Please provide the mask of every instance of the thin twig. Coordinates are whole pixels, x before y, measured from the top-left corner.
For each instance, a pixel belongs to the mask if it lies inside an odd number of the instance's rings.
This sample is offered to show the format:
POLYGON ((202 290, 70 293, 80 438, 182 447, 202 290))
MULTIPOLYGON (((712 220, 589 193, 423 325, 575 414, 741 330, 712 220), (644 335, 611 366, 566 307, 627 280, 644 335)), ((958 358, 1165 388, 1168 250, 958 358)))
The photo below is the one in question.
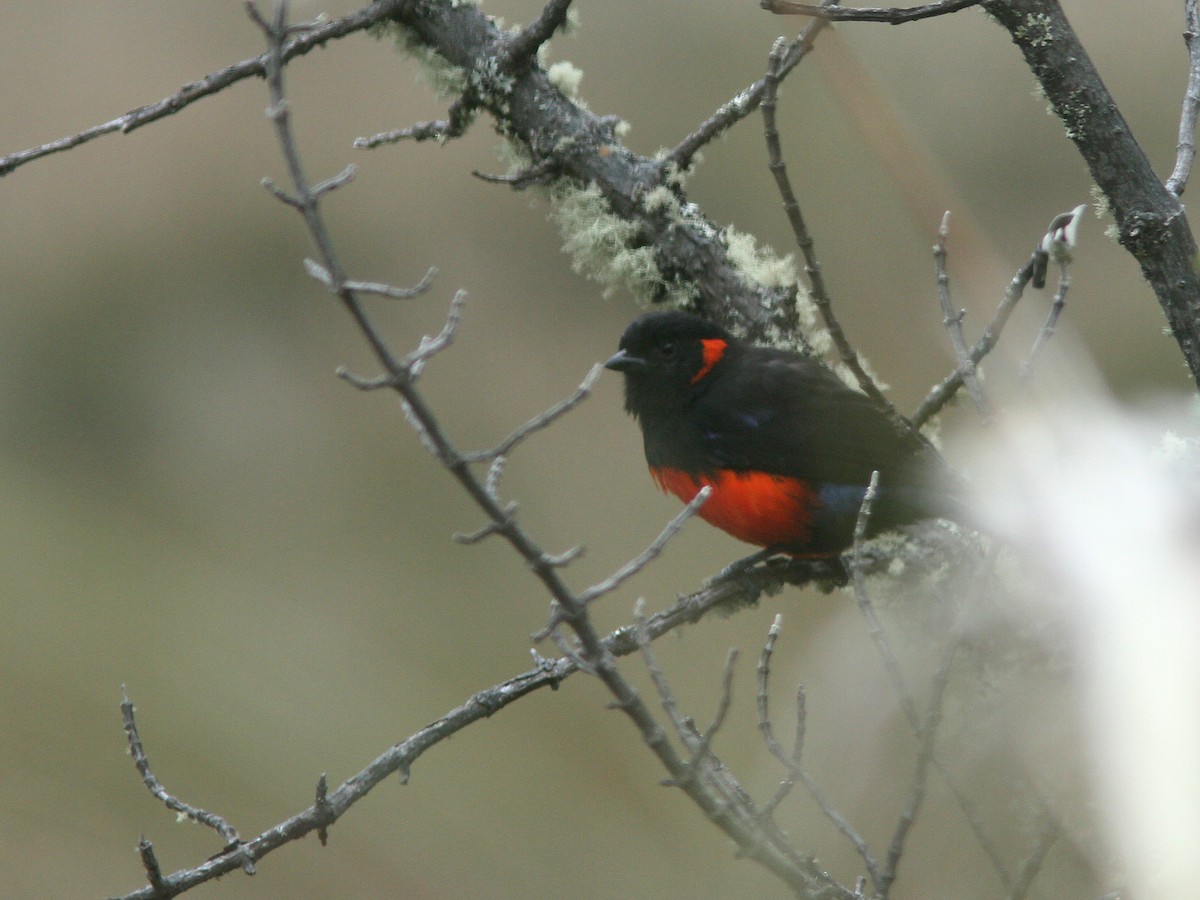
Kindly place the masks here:
POLYGON ((154 892, 153 897, 158 898, 171 898, 181 892, 173 883, 172 879, 164 878, 151 841, 143 835, 139 838, 138 850, 151 888, 154 892))
POLYGON ((696 514, 712 493, 712 487, 705 485, 696 495, 664 528, 660 534, 639 554, 606 578, 579 593, 578 603, 585 605, 604 595, 613 591, 629 578, 641 571, 645 566, 659 555, 673 536, 696 514))
POLYGON ((1185 0, 1185 28, 1184 35, 1189 57, 1189 70, 1179 127, 1176 160, 1171 174, 1165 183, 1166 189, 1178 196, 1182 195, 1188 182, 1196 153, 1195 138, 1197 119, 1200 114, 1200 9, 1197 0, 1185 0))
MULTIPOLYGON (((242 79, 265 76, 269 53, 264 53, 211 73, 185 85, 176 93, 150 104, 134 109, 114 119, 60 139, 0 157, 0 176, 4 176, 22 165, 52 154, 68 150, 107 134, 128 133, 146 124, 174 114, 197 101, 217 93, 242 79)), ((362 9, 304 32, 284 41, 280 55, 285 62, 330 41, 367 28, 388 18, 409 0, 376 0, 362 9)))
MULTIPOLYGON (((759 107, 764 97, 768 80, 764 77, 738 93, 723 105, 665 156, 664 160, 684 170, 690 167, 697 152, 702 148, 759 107)), ((817 19, 807 25, 797 38, 788 44, 778 75, 780 80, 799 64, 811 49, 818 35, 827 25, 823 20, 817 19)), ((838 0, 824 0, 825 5, 833 6, 838 0)))
POLYGON ((944 696, 954 661, 962 640, 955 634, 948 643, 931 681, 931 697, 919 733, 920 744, 913 778, 908 799, 896 825, 877 887, 885 897, 895 879, 908 835, 915 821, 926 795, 929 768, 935 757, 936 739, 942 716, 944 696))
MULTIPOLYGON (((387 283, 347 280, 341 286, 351 292, 373 294, 395 299, 412 299, 427 292, 438 272, 437 267, 430 267, 420 281, 411 287, 399 287, 387 283)), ((303 261, 307 272, 310 276, 332 290, 335 288, 333 278, 327 269, 312 259, 307 258, 303 261)))
POLYGON ((1058 319, 1065 305, 1066 295, 1070 285, 1069 266, 1072 260, 1080 222, 1087 205, 1083 204, 1054 218, 1034 255, 1035 268, 1033 282, 1038 288, 1044 285, 1045 267, 1051 259, 1059 266, 1060 274, 1059 284, 1047 319, 1035 342, 1028 358, 1022 366, 1020 372, 1022 380, 1027 380, 1037 355, 1053 335, 1058 319))
POLYGON ((644 612, 645 604, 643 599, 639 598, 635 605, 633 613, 634 625, 634 634, 645 666, 659 696, 661 704, 676 733, 687 749, 693 754, 700 737, 691 719, 682 713, 677 700, 653 649, 651 639, 644 612))
POLYGON ((121 712, 131 756, 143 782, 153 795, 174 812, 216 831, 225 841, 227 848, 239 848, 243 854, 241 866, 247 874, 255 874, 254 859, 248 852, 236 829, 221 816, 184 802, 168 792, 151 769, 139 732, 135 716, 135 708, 123 685, 121 712))
POLYGON ((770 12, 781 15, 805 15, 832 22, 877 22, 895 25, 951 13, 980 4, 983 0, 944 0, 915 7, 875 8, 845 7, 834 5, 815 5, 784 0, 761 0, 761 7, 770 12))
POLYGON ((478 170, 472 170, 472 176, 489 183, 510 185, 514 190, 520 191, 534 184, 545 183, 558 173, 560 162, 556 156, 549 156, 525 168, 511 174, 500 175, 485 173, 478 170))
POLYGON ((1043 864, 1047 855, 1062 833, 1062 828, 1057 819, 1047 813, 1043 821, 1043 825, 1038 834, 1034 848, 1019 867, 1007 900, 1024 900, 1043 864))
POLYGON ((505 50, 509 65, 520 64, 527 64, 529 59, 535 55, 539 48, 551 38, 556 31, 565 26, 568 13, 572 0, 550 0, 538 17, 508 40, 505 50))
POLYGON ((770 53, 761 108, 763 116, 769 168, 773 176, 797 244, 805 261, 805 271, 809 280, 811 297, 820 312, 841 360, 853 374, 860 388, 903 432, 910 429, 861 364, 857 351, 853 348, 833 310, 832 303, 815 250, 813 238, 806 225, 784 161, 779 133, 776 123, 776 98, 782 70, 789 45, 781 38, 776 41, 770 53))
POLYGON ((508 455, 515 447, 533 433, 548 426, 575 407, 589 396, 596 381, 603 369, 602 364, 596 364, 589 371, 574 392, 551 407, 535 416, 517 428, 501 442, 492 448, 463 454, 463 458, 470 462, 484 462, 500 456, 508 455))
MULTIPOLYGON (((914 699, 901 672, 897 658, 866 588, 863 561, 863 544, 878 489, 878 472, 873 475, 856 520, 850 565, 854 595, 868 628, 869 633, 879 652, 903 713, 917 736, 922 736, 923 721, 920 716, 914 699)), ((989 858, 1003 884, 1008 888, 1012 885, 1013 879, 1004 860, 988 835, 977 810, 934 747, 931 751, 931 760, 966 818, 978 842, 989 858)), ((990 573, 998 548, 993 546, 981 566, 980 573, 990 573)))
POLYGON ((1019 373, 1022 380, 1026 381, 1031 377, 1034 365, 1040 353, 1053 335, 1059 318, 1065 306, 1066 296, 1070 286, 1070 267, 1068 262, 1061 260, 1058 263, 1060 271, 1059 282, 1046 320, 1035 339, 1034 343, 1026 360, 1021 364, 1019 373))
POLYGON ((467 91, 456 99, 449 107, 446 119, 420 122, 408 127, 381 133, 368 137, 359 137, 352 142, 355 149, 373 149, 382 145, 396 143, 408 139, 418 142, 433 140, 443 143, 449 140, 463 135, 472 122, 476 110, 473 92, 467 91))
POLYGON ((952 305, 946 261, 947 254, 946 243, 948 237, 950 214, 948 210, 942 218, 934 247, 935 273, 937 292, 943 315, 943 324, 947 328, 957 361, 957 372, 985 422, 991 417, 991 409, 982 389, 971 354, 967 347, 962 325, 966 310, 955 311, 952 305))
POLYGON ((468 296, 466 291, 458 290, 451 301, 443 327, 437 335, 431 337, 427 336, 422 337, 417 348, 404 357, 398 364, 399 368, 407 373, 413 381, 420 375, 424 367, 432 357, 443 350, 451 344, 461 324, 463 313, 468 296))
POLYGON ((739 657, 739 651, 735 648, 731 648, 728 652, 723 672, 721 690, 719 695, 717 708, 710 724, 700 736, 700 742, 693 752, 694 758, 689 766, 694 769, 701 759, 708 754, 713 740, 725 721, 732 702, 733 678, 737 661, 739 657))
POLYGON ((768 689, 771 659, 781 630, 782 615, 776 613, 761 652, 756 672, 757 680, 756 703, 759 727, 769 752, 790 769, 799 762, 803 746, 803 729, 798 735, 791 754, 786 753, 775 737, 769 711, 769 694, 768 689))
MULTIPOLYGON (((1004 327, 1022 296, 1033 275, 1034 263, 1032 259, 1018 270, 1010 281, 991 321, 971 349, 970 358, 973 365, 977 365, 997 344, 1004 327)), ((932 389, 911 417, 913 427, 920 428, 949 402, 963 385, 962 372, 957 368, 932 389)))
POLYGON ((785 752, 774 736, 770 715, 768 682, 770 670, 770 662, 780 630, 781 616, 776 615, 763 648, 757 669, 757 687, 756 698, 759 727, 769 751, 786 767, 787 774, 763 809, 763 816, 771 815, 773 811, 791 791, 797 782, 802 783, 821 811, 852 844, 862 859, 873 882, 878 886, 881 875, 877 861, 863 838, 842 814, 835 808, 804 767, 802 761, 806 723, 806 701, 803 685, 798 686, 796 694, 796 726, 793 748, 790 754, 785 752))
POLYGON ((915 729, 919 729, 921 721, 912 695, 900 670, 898 660, 888 639, 866 587, 864 571, 860 563, 862 549, 873 508, 878 495, 879 473, 874 471, 856 519, 851 556, 851 571, 854 596, 868 628, 868 633, 876 645, 905 715, 915 729))

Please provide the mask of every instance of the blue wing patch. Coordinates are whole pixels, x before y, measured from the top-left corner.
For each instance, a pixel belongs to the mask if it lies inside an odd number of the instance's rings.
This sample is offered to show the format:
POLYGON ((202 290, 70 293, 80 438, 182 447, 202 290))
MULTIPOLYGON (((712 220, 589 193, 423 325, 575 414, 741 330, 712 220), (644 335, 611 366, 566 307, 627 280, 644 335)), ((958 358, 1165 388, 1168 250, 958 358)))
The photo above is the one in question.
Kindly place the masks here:
POLYGON ((864 500, 867 488, 860 485, 824 484, 818 488, 818 496, 821 502, 828 511, 841 514, 857 514, 864 500))

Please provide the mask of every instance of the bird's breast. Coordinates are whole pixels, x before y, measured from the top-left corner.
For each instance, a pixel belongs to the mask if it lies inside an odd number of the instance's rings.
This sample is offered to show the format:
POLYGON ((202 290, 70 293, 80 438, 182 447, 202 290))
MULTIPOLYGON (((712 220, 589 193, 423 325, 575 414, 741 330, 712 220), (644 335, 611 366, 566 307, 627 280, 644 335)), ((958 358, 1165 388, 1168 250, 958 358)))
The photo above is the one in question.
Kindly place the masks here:
POLYGON ((802 552, 810 540, 813 521, 824 503, 812 485, 802 479, 761 472, 746 472, 720 469, 705 473, 690 473, 676 468, 651 466, 651 474, 661 489, 689 503, 704 486, 712 487, 712 493, 697 513, 702 519, 747 543, 802 552))

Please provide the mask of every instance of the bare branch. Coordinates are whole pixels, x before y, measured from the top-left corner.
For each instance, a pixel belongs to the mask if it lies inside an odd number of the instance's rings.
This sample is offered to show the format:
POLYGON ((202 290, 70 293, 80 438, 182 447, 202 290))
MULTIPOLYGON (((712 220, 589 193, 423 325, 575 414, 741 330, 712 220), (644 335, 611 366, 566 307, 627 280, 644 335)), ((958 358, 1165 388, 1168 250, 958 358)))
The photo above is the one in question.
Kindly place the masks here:
MULTIPOLYGON (((922 736, 923 721, 919 715, 915 701, 900 670, 898 660, 883 628, 865 585, 865 572, 862 564, 863 542, 878 489, 878 473, 873 473, 870 485, 862 503, 856 523, 854 543, 851 553, 851 568, 855 598, 868 627, 868 631, 880 654, 887 674, 897 695, 901 709, 917 736, 922 736)), ((959 786, 957 780, 937 754, 935 748, 930 748, 931 760, 965 816, 981 847, 988 856, 1005 886, 1011 886, 1013 880, 1002 857, 991 840, 974 805, 959 786)))
POLYGON ((591 368, 575 391, 563 400, 527 421, 494 447, 487 450, 464 453, 463 458, 470 462, 484 462, 508 454, 520 443, 533 433, 548 426, 565 414, 573 409, 589 396, 596 381, 603 369, 603 365, 597 364, 591 368))
POLYGON ((325 180, 314 184, 310 189, 313 196, 318 198, 353 181, 357 174, 359 168, 354 164, 348 164, 340 173, 325 180))
POLYGON ((899 663, 880 621, 866 587, 864 571, 860 562, 863 544, 875 501, 878 495, 879 475, 877 470, 872 476, 857 517, 851 554, 851 569, 854 595, 858 606, 867 624, 869 633, 880 653, 886 671, 898 696, 903 711, 914 728, 920 728, 920 718, 912 695, 900 670, 899 663))
MULTIPOLYGON (((579 670, 576 660, 566 657, 548 661, 534 653, 536 667, 479 692, 429 725, 388 749, 385 753, 333 791, 326 790, 324 802, 318 802, 243 844, 250 858, 260 859, 276 848, 332 824, 380 782, 394 774, 406 782, 409 769, 424 752, 459 731, 542 688, 554 687, 579 670)), ((679 598, 673 605, 650 616, 641 626, 627 625, 605 636, 601 642, 605 652, 617 657, 639 652, 637 629, 642 627, 645 638, 652 641, 683 625, 696 622, 715 607, 726 604, 747 588, 729 582, 679 598)), ((241 846, 225 850, 196 867, 160 877, 176 894, 242 867, 241 846)), ((165 895, 149 885, 124 896, 121 900, 152 900, 165 895)), ((747 575, 752 580, 760 575, 747 575)))
MULTIPOLYGON (((665 160, 685 171, 691 166, 697 152, 710 142, 757 109, 764 99, 768 80, 764 77, 736 94, 666 155, 665 160)), ((795 68, 812 47, 818 35, 827 24, 819 19, 806 26, 799 36, 787 45, 777 77, 779 81, 795 68)), ((824 0, 823 6, 834 6, 838 0, 824 0)))
POLYGON ((1034 256, 1035 266, 1033 281, 1036 287, 1043 287, 1045 267, 1051 259, 1059 266, 1060 272, 1059 284, 1047 319, 1036 339, 1029 356, 1020 369, 1021 379, 1028 379, 1037 355, 1052 336, 1059 317, 1065 305, 1066 294, 1070 285, 1069 265, 1071 261, 1080 220, 1086 208, 1086 204, 1058 216, 1054 219, 1034 256))
POLYGON ((763 9, 779 15, 805 15, 832 22, 856 21, 861 22, 877 22, 895 25, 947 14, 980 4, 983 0, 943 0, 915 7, 875 8, 843 7, 836 5, 815 5, 784 0, 761 0, 760 4, 763 9))
POLYGON ((802 783, 821 811, 852 844, 861 857, 872 880, 877 886, 881 883, 881 873, 877 861, 863 838, 844 816, 838 811, 803 766, 802 757, 806 724, 806 702, 803 685, 797 686, 796 697, 797 717, 793 749, 788 755, 775 738, 770 718, 768 682, 771 659, 780 630, 781 616, 776 615, 763 648, 757 670, 758 681, 757 698, 758 723, 769 751, 784 765, 788 772, 771 798, 763 807, 763 815, 768 817, 791 791, 797 782, 802 783))
POLYGON ((1154 290, 1174 337, 1189 367, 1193 381, 1200 384, 1200 317, 1194 313, 1200 292, 1200 270, 1196 268, 1197 244, 1178 196, 1163 185, 1059 4, 1042 0, 983 0, 982 5, 1009 33, 1089 168, 1090 173, 1107 200, 1115 218, 1120 243, 1136 258, 1144 276, 1154 290))
POLYGON ((271 178, 263 177, 260 182, 262 186, 266 190, 281 202, 296 209, 302 209, 303 205, 301 199, 279 187, 271 178))
POLYGON ((938 297, 943 313, 943 323, 948 331, 958 364, 957 372, 985 422, 991 417, 991 408, 984 394, 975 369, 975 364, 967 347, 962 325, 965 310, 955 311, 952 304, 946 262, 946 241, 948 236, 950 212, 946 211, 938 230, 937 240, 934 247, 935 273, 938 297))
POLYGON ((456 99, 449 108, 447 119, 420 122, 408 127, 381 133, 368 137, 360 137, 354 140, 353 147, 357 149, 372 149, 385 144, 397 143, 408 138, 416 142, 435 140, 440 143, 462 136, 472 122, 476 108, 472 97, 469 92, 456 99))
POLYGON ((469 545, 477 543, 492 535, 496 534, 504 527, 515 513, 518 507, 517 503, 511 502, 504 507, 505 520, 501 522, 489 522, 476 531, 469 533, 454 533, 451 538, 458 543, 469 545))
POLYGON ((174 896, 179 892, 163 875, 152 844, 143 834, 139 839, 138 849, 154 898, 169 898, 174 896))
POLYGON ((1062 827, 1054 816, 1046 815, 1042 827, 1039 831, 1034 848, 1019 867, 1007 900, 1023 900, 1027 895, 1047 855, 1062 833, 1062 827))
MULTIPOLYGON (((151 793, 166 806, 180 815, 213 829, 225 840, 227 848, 242 853, 241 866, 247 874, 255 874, 254 858, 247 850, 236 829, 221 816, 184 802, 168 792, 151 769, 136 723, 134 705, 130 700, 123 685, 121 711, 131 756, 144 783, 151 793)), ((147 840, 146 845, 152 859, 152 851, 147 840)))
POLYGON ((815 250, 813 238, 806 225, 783 158, 780 136, 776 124, 776 96, 788 46, 783 39, 777 39, 770 53, 762 106, 769 161, 768 166, 774 178, 796 241, 805 261, 805 271, 809 280, 812 299, 820 312, 841 360, 851 372, 862 391, 903 431, 911 430, 862 366, 857 352, 852 346, 835 314, 815 250))
POLYGON ((661 704, 680 739, 693 755, 692 769, 695 765, 695 750, 700 738, 691 719, 682 713, 677 700, 653 649, 644 611, 645 605, 643 598, 639 598, 635 605, 633 613, 634 623, 634 632, 643 661, 659 696, 661 704))
POLYGON ((1195 135, 1200 107, 1200 11, 1197 0, 1185 0, 1185 17, 1186 23, 1184 35, 1189 57, 1189 71, 1179 126, 1176 160, 1171 174, 1165 183, 1166 189, 1177 196, 1182 196, 1187 184, 1195 158, 1195 135))
POLYGON ((1033 367, 1039 354, 1053 335, 1059 318, 1065 306, 1066 295, 1070 285, 1070 277, 1069 264, 1063 261, 1059 261, 1060 274, 1058 286, 1045 322, 1039 332, 1030 351, 1029 355, 1020 367, 1020 377, 1026 381, 1032 374, 1033 367))
POLYGON ((417 348, 398 363, 399 368, 407 372, 415 380, 420 374, 427 362, 435 355, 451 344, 461 323, 463 312, 468 297, 467 292, 459 289, 451 300, 444 325, 441 331, 433 337, 423 336, 417 348))
POLYGON ((739 651, 735 648, 731 648, 728 653, 723 671, 721 691, 719 695, 718 704, 713 720, 701 735, 699 744, 694 751, 694 759, 690 767, 695 768, 701 758, 709 753, 712 742, 717 733, 724 723, 732 702, 732 695, 733 679, 736 663, 739 657, 739 651))
POLYGON ((937 733, 941 721, 943 702, 950 675, 961 641, 957 633, 951 639, 944 651, 938 667, 932 679, 929 705, 919 731, 920 745, 908 799, 896 825, 877 887, 885 897, 895 879, 908 835, 925 798, 929 768, 934 759, 937 733))
MULTIPOLYGON (((4 176, 22 165, 52 154, 68 150, 106 134, 130 132, 141 126, 176 113, 199 100, 217 93, 237 82, 250 77, 263 77, 266 73, 268 54, 262 54, 209 74, 185 85, 177 92, 154 103, 142 106, 112 120, 42 145, 0 157, 0 176, 4 176)), ((409 0, 376 0, 360 10, 310 29, 284 42, 279 55, 284 62, 305 53, 330 41, 367 28, 388 18, 409 0)))
POLYGON ((636 574, 660 554, 670 540, 692 517, 708 499, 712 491, 711 486, 704 486, 697 494, 667 525, 658 536, 637 556, 625 564, 610 576, 581 592, 578 596, 578 603, 585 605, 604 595, 613 591, 629 578, 636 574))
POLYGON ((761 652, 756 672, 757 676, 756 702, 758 717, 758 724, 769 751, 790 770, 800 762, 803 744, 803 726, 797 723, 797 737, 791 755, 786 753, 775 737, 769 713, 769 694, 768 690, 770 663, 781 629, 782 615, 777 613, 768 631, 768 635, 761 652))
MULTIPOLYGON (((970 358, 973 365, 977 365, 997 344, 1002 331, 1033 275, 1034 263, 1032 258, 1025 266, 1018 270, 1010 281, 991 321, 971 350, 970 358)), ((961 370, 957 368, 931 390, 911 417, 914 427, 920 428, 949 402, 963 383, 961 370)))
POLYGON ((346 365, 339 365, 333 373, 339 378, 346 381, 358 389, 364 391, 370 391, 382 388, 395 388, 396 384, 395 376, 388 374, 381 375, 374 378, 367 378, 359 375, 350 370, 346 365))
POLYGON ((510 64, 525 63, 537 52, 539 48, 551 38, 556 31, 565 26, 568 13, 572 0, 550 0, 538 17, 509 40, 505 48, 510 64))
MULTIPOLYGON (((357 293, 365 293, 383 296, 393 299, 412 299, 427 292, 438 272, 437 267, 430 267, 418 283, 411 287, 398 287, 387 283, 347 280, 339 287, 357 293)), ((325 267, 310 258, 302 260, 308 275, 324 285, 336 294, 339 288, 334 284, 333 277, 325 267)))
POLYGON ((472 170, 472 175, 485 182, 499 184, 508 184, 515 190, 522 190, 534 184, 545 183, 558 173, 560 166, 558 159, 552 155, 547 157, 513 174, 499 175, 485 173, 477 170, 472 170))

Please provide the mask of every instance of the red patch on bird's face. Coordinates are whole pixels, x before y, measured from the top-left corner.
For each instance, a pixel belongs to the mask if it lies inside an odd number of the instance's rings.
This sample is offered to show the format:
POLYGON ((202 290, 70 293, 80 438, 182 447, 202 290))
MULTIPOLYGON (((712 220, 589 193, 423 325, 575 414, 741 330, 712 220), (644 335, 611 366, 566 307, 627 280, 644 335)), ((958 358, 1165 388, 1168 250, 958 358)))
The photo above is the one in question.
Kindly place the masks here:
POLYGON ((813 488, 806 482, 795 478, 759 472, 742 472, 719 470, 710 474, 692 474, 672 468, 651 468, 651 474, 661 489, 689 503, 704 486, 712 486, 712 493, 697 513, 701 518, 742 541, 758 546, 779 548, 800 556, 826 556, 830 553, 807 554, 803 549, 810 539, 812 521, 822 504, 813 488))
POLYGON ((702 365, 700 369, 692 378, 690 383, 695 384, 712 370, 724 355, 728 345, 724 339, 704 339, 701 341, 702 347, 702 365))

